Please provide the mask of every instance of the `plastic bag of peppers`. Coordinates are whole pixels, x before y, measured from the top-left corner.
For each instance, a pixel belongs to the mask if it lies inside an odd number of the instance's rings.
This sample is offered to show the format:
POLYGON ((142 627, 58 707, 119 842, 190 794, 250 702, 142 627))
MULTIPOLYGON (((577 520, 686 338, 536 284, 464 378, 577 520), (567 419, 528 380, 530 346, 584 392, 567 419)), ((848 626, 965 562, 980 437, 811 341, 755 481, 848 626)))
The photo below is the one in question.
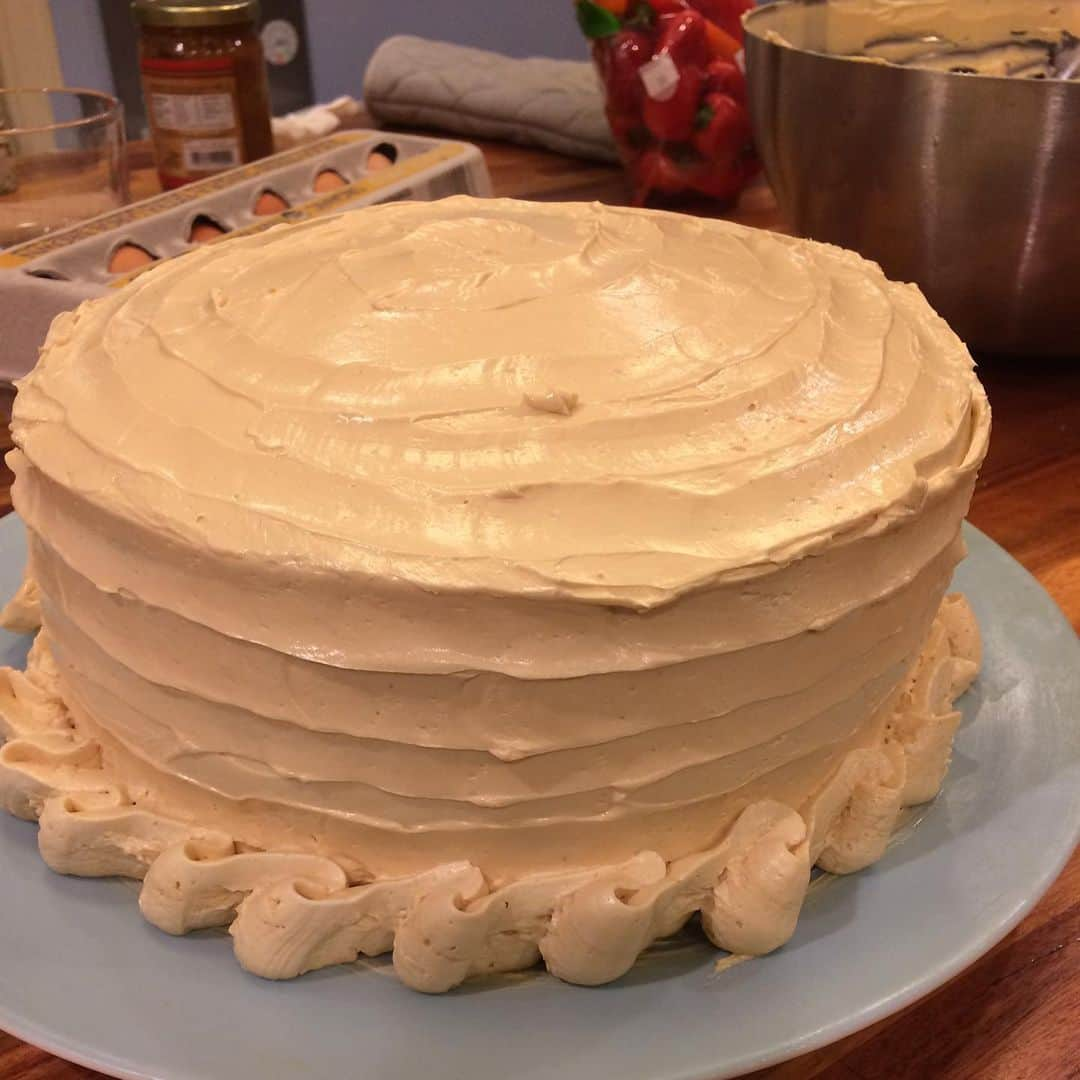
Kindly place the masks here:
POLYGON ((675 196, 694 193, 732 201, 760 167, 753 149, 741 60, 742 38, 741 14, 753 7, 753 0, 578 0, 575 6, 580 27, 591 42, 593 56, 605 90, 607 115, 618 150, 633 181, 634 204, 641 205, 651 196, 675 196))

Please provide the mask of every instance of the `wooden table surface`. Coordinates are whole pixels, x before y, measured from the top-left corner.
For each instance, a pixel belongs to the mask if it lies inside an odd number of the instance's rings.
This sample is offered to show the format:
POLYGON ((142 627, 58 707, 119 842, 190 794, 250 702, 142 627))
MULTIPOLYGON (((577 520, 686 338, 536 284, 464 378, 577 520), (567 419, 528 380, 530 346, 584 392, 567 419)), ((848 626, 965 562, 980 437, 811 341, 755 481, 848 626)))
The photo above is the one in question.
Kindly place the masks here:
MULTIPOLYGON (((1080 1077, 1080 851, 1031 914, 986 956, 938 991, 900 1013, 831 1046, 754 1075, 756 1080, 1057 1080, 1080 1077)), ((979 369, 995 414, 991 450, 976 487, 970 518, 1040 579, 1076 628, 1080 628, 1080 354, 1073 361, 984 360, 979 369)), ((497 194, 531 198, 625 202, 627 192, 618 169, 501 144, 483 144, 497 194)), ((100 1074, 66 1063, 0 1032, 0 1077, 4 1080, 84 1080, 100 1074)), ((753 226, 783 227, 770 192, 762 182, 750 188, 730 216, 753 226)), ((145 147, 133 150, 133 198, 145 197, 157 189, 145 147)), ((0 475, 0 509, 6 509, 8 476, 0 475)))

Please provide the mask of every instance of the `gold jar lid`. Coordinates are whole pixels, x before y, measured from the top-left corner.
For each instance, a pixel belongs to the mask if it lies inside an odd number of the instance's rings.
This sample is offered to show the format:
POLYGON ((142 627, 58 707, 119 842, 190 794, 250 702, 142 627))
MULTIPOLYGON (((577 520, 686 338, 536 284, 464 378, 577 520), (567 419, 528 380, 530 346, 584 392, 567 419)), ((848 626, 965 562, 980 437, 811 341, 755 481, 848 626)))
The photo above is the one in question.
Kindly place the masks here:
POLYGON ((203 27, 256 21, 259 14, 259 0, 132 0, 132 10, 135 20, 143 25, 177 27, 203 27))

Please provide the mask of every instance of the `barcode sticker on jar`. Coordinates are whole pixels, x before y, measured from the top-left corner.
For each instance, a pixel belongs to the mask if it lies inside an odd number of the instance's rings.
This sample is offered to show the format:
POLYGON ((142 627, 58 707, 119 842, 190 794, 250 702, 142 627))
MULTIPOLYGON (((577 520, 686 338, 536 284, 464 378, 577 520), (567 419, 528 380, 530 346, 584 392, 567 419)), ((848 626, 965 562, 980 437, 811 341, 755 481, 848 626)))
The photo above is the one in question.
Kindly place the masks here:
POLYGON ((181 132, 210 131, 229 129, 236 125, 233 97, 230 93, 207 93, 185 94, 152 93, 151 100, 154 118, 158 127, 165 130, 181 132))
POLYGON ((217 57, 182 59, 144 57, 140 64, 157 164, 163 187, 167 189, 245 163, 245 148, 238 83, 233 57, 217 57))
POLYGON ((220 138, 186 140, 183 147, 184 165, 185 170, 193 172, 216 170, 233 167, 241 163, 240 147, 236 138, 226 137, 220 138))

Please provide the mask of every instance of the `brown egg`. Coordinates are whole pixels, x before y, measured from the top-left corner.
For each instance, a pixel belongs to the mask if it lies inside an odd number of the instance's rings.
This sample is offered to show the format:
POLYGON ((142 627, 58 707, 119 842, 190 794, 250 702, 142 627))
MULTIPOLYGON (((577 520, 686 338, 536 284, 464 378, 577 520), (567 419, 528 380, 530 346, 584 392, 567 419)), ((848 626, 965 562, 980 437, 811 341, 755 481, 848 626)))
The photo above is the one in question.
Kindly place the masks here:
POLYGON ((198 216, 192 224, 189 236, 189 242, 193 244, 200 244, 214 241, 224 235, 228 231, 216 222, 206 216, 198 216))
POLYGON ((156 257, 148 251, 140 246, 132 243, 124 243, 115 249, 109 260, 108 267, 109 273, 116 274, 129 273, 155 261, 156 257))
POLYGON ((313 185, 313 191, 320 194, 328 192, 345 186, 347 182, 343 176, 335 170, 331 169, 324 169, 316 175, 313 185))
POLYGON ((392 159, 377 149, 371 152, 367 159, 367 171, 380 171, 391 167, 394 163, 392 159))
POLYGON ((253 213, 258 216, 266 216, 280 213, 288 209, 289 205, 287 201, 277 193, 271 190, 266 190, 259 195, 253 206, 253 213))

